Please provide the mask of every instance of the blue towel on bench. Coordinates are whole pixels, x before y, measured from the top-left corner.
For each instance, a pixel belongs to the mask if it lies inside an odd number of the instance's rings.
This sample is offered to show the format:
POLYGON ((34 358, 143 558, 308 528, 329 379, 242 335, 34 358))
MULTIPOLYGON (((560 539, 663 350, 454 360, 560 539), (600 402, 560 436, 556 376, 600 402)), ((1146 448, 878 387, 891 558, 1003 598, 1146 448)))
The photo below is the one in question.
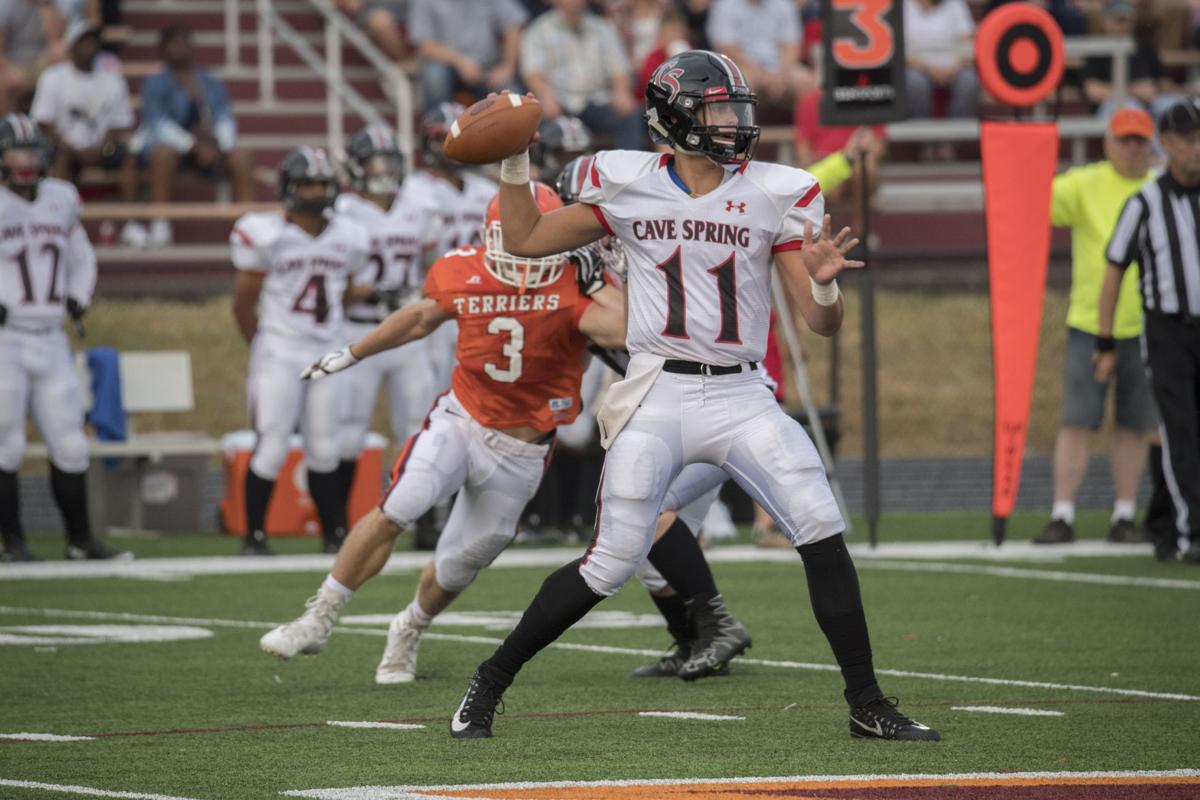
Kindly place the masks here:
MULTIPOLYGON (((122 441, 126 439, 126 418, 123 403, 118 351, 109 347, 96 347, 87 352, 87 363, 91 377, 91 390, 94 404, 87 415, 87 421, 93 426, 100 441, 122 441)), ((117 459, 105 459, 106 466, 114 466, 117 459)))

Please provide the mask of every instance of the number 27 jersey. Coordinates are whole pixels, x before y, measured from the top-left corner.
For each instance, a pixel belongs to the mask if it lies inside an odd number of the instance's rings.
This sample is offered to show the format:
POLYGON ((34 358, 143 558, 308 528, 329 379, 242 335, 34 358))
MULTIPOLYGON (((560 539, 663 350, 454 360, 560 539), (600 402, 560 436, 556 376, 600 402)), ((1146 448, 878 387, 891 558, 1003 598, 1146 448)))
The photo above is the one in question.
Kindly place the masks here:
POLYGON ((627 260, 628 321, 627 342, 629 351, 718 365, 763 360, 769 327, 771 270, 775 253, 802 247, 805 221, 812 222, 814 233, 819 232, 825 204, 816 179, 804 170, 754 161, 728 172, 721 186, 702 196, 693 198, 674 174, 671 155, 628 151, 604 151, 593 157, 579 201, 590 205, 607 232, 620 238, 627 260))

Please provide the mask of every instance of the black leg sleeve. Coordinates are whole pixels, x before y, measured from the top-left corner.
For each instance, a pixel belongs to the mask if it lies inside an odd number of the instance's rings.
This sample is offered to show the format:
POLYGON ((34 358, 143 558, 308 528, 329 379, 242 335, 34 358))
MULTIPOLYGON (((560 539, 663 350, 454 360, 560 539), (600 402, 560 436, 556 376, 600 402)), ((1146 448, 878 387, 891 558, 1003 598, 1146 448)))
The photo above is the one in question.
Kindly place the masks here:
POLYGON ((588 587, 579 570, 581 560, 576 560, 558 569, 545 580, 516 627, 506 638, 494 654, 480 666, 490 677, 507 688, 523 665, 573 625, 604 598, 588 587))
POLYGON ((50 478, 52 494, 63 520, 69 543, 79 545, 90 541, 92 537, 87 505, 86 472, 76 473, 68 473, 51 464, 50 469, 50 478))
POLYGON ((696 538, 682 520, 676 519, 670 528, 649 551, 649 561, 675 591, 685 599, 701 595, 709 597, 718 594, 712 573, 696 538))
POLYGON ((19 480, 16 472, 0 470, 0 534, 6 549, 24 542, 24 533, 21 525, 20 514, 19 480))
POLYGON ((871 649, 856 571, 842 535, 838 535, 796 548, 803 560, 814 614, 834 653, 846 683, 845 695, 848 702, 856 706, 880 694, 873 668, 871 649))
POLYGON ((309 492, 313 499, 321 523, 324 539, 328 541, 340 541, 345 538, 347 522, 346 497, 342 490, 342 479, 337 469, 327 472, 316 472, 310 469, 307 474, 309 492))
POLYGON ((257 532, 262 532, 265 536, 265 518, 275 481, 263 478, 254 473, 252 469, 248 469, 246 475, 244 486, 247 528, 247 537, 253 536, 257 532))

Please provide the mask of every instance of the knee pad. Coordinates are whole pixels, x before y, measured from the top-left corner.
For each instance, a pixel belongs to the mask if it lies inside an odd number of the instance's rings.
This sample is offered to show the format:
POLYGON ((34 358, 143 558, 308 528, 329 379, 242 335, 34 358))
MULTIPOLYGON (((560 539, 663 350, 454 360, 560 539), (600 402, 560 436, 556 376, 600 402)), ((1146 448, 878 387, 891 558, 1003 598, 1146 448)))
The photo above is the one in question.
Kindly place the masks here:
POLYGON ((433 506, 438 498, 438 493, 441 482, 433 472, 431 464, 409 463, 399 479, 390 487, 381 504, 382 512, 393 522, 404 528, 414 522, 433 506))
POLYGON ((48 442, 51 455, 51 462, 62 471, 70 473, 78 473, 86 471, 89 465, 89 457, 88 446, 86 438, 81 430, 74 430, 57 435, 54 442, 48 442))
POLYGON ((337 435, 331 434, 311 435, 305 439, 305 456, 307 469, 317 472, 330 472, 336 469, 340 458, 340 450, 337 435))
POLYGON ((285 464, 288 453, 288 436, 283 436, 259 434, 255 448, 250 461, 250 467, 254 473, 263 478, 275 481, 285 464))
POLYGON ((0 431, 0 471, 16 472, 22 463, 26 443, 23 427, 15 427, 10 431, 0 431))
POLYGON ((435 557, 435 573, 439 586, 450 592, 460 592, 467 588, 474 580, 479 571, 489 566, 504 549, 511 543, 513 536, 504 533, 492 532, 463 541, 457 541, 442 552, 441 546, 435 557))
POLYGON ((642 563, 635 572, 635 576, 650 593, 658 593, 667 587, 668 583, 656 569, 647 561, 642 563))

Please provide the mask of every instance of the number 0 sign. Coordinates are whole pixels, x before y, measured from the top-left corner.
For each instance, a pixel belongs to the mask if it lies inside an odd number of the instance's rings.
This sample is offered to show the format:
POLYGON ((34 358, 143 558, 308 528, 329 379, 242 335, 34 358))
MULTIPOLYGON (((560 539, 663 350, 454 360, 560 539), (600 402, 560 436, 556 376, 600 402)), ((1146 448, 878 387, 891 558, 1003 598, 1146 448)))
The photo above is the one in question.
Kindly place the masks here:
POLYGON ((908 117, 905 77, 902 14, 903 0, 822 0, 823 90, 820 113, 822 125, 858 125, 897 121, 908 117))

